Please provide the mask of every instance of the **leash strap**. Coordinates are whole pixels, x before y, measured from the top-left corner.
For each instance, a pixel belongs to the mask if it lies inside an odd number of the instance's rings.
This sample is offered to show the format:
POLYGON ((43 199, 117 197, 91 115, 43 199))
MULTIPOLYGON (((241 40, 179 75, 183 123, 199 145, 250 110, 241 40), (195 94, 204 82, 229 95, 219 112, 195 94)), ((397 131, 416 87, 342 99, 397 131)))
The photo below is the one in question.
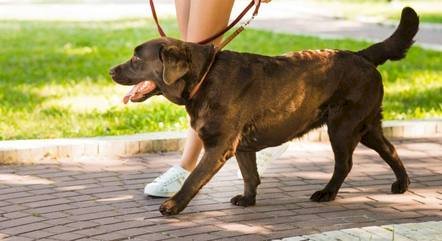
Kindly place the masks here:
POLYGON ((153 0, 149 0, 151 11, 159 33, 161 37, 166 37, 166 35, 159 23, 159 22, 156 12, 153 0))
MULTIPOLYGON (((221 42, 218 46, 214 47, 215 51, 211 59, 211 61, 200 81, 195 86, 192 90, 189 95, 189 100, 190 100, 196 95, 211 69, 211 68, 215 61, 217 55, 219 51, 220 51, 238 35, 243 31, 248 24, 254 19, 258 12, 260 1, 253 14, 250 19, 249 19, 231 34, 221 42)), ((237 21, 232 22, 232 26, 221 34, 220 36, 231 28, 243 17, 254 3, 254 1, 252 0, 251 4, 249 4, 250 7, 246 8, 241 14, 238 18, 237 21)), ((216 35, 208 39, 213 39, 213 40, 220 37, 216 35)))
MULTIPOLYGON (((202 44, 206 44, 216 39, 221 36, 235 26, 247 13, 255 4, 255 0, 251 0, 251 1, 241 13, 225 28, 206 39, 202 40, 196 43, 202 44)), ((165 37, 167 36, 160 24, 156 13, 154 2, 153 0, 149 0, 151 11, 159 33, 161 37, 165 37)), ((261 2, 260 0, 256 5, 251 19, 247 21, 247 22, 246 26, 258 13, 261 2)), ((223 44, 223 47, 235 37, 239 34, 237 33, 235 34, 236 31, 233 33, 228 37, 225 39, 230 39, 227 43, 223 44)))
MULTIPOLYGON (((202 44, 206 44, 213 41, 214 40, 221 36, 235 26, 247 13, 251 8, 255 5, 254 0, 252 0, 240 14, 225 28, 212 36, 208 38, 198 42, 198 43, 202 44)), ((260 1, 259 1, 254 10, 252 17, 255 17, 258 13, 260 5, 260 1)))
MULTIPOLYGON (((219 45, 214 47, 214 52, 210 62, 206 70, 201 79, 194 87, 189 94, 189 100, 193 98, 199 90, 211 69, 215 61, 218 52, 222 49, 244 30, 247 25, 253 20, 258 13, 261 2, 260 0, 256 5, 254 0, 251 1, 246 7, 227 27, 208 38, 198 42, 197 43, 201 44, 205 44, 209 43, 218 38, 234 27, 247 13, 250 9, 255 5, 255 10, 254 11, 250 19, 249 19, 231 34, 222 41, 219 45)), ((160 25, 156 12, 153 0, 149 0, 151 11, 159 33, 162 38, 167 36, 160 25)))
POLYGON ((190 93, 188 98, 191 100, 199 90, 201 86, 206 78, 206 77, 210 71, 213 64, 214 64, 217 54, 219 50, 216 48, 215 47, 215 51, 213 54, 210 62, 206 70, 201 79, 193 88, 190 93))

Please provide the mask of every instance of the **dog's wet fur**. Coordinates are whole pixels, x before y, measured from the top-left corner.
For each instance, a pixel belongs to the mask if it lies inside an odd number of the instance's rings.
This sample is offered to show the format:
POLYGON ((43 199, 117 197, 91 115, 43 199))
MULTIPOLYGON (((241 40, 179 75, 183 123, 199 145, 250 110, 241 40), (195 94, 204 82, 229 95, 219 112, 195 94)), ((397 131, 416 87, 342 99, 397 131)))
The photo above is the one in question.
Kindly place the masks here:
POLYGON ((381 127, 382 113, 383 86, 381 76, 375 67, 389 60, 398 60, 404 58, 407 51, 413 43, 413 38, 418 31, 419 19, 415 11, 408 7, 403 9, 400 23, 396 31, 388 39, 357 52, 342 50, 321 50, 293 52, 281 56, 271 57, 247 53, 240 53, 226 50, 218 53, 215 62, 201 88, 193 98, 189 100, 189 93, 201 78, 215 53, 212 45, 203 45, 185 42, 169 38, 161 38, 146 42, 135 48, 136 61, 132 60, 112 68, 110 72, 114 81, 124 85, 134 85, 145 80, 155 81, 156 89, 137 101, 142 101, 154 95, 162 95, 174 103, 185 106, 191 120, 191 125, 203 142, 205 151, 204 155, 194 171, 188 177, 180 191, 161 205, 160 212, 165 215, 179 214, 197 193, 223 165, 232 155, 236 156, 244 181, 244 193, 231 198, 231 204, 242 206, 255 205, 256 188, 260 183, 256 165, 256 152, 264 148, 278 145, 303 135, 311 130, 326 124, 335 160, 334 174, 326 186, 312 195, 310 199, 319 203, 334 200, 344 180, 352 168, 352 153, 359 142, 377 152, 392 169, 397 179, 391 186, 392 193, 404 193, 410 184, 409 177, 394 147, 384 136, 381 127))

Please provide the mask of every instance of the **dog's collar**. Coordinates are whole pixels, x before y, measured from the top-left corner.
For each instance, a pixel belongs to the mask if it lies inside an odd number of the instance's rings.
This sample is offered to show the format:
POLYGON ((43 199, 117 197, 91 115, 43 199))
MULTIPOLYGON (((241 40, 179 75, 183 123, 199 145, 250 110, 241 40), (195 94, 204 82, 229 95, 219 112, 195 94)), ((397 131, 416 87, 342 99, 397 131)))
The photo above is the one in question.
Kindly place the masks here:
POLYGON ((217 55, 220 50, 219 48, 215 47, 214 46, 214 51, 212 55, 211 59, 206 70, 199 81, 192 89, 189 95, 188 99, 191 100, 197 93, 200 89, 203 83, 211 69, 215 61, 217 55))
MULTIPOLYGON (((227 27, 206 39, 198 42, 198 43, 203 44, 209 43, 218 38, 235 26, 247 13, 254 5, 255 7, 254 11, 251 17, 232 33, 215 48, 215 52, 209 64, 207 69, 200 80, 191 91, 189 95, 189 100, 191 100, 200 88, 211 68, 215 60, 217 53, 231 41, 240 33, 244 30, 247 25, 257 16, 260 6, 262 0, 258 1, 252 0, 251 1, 248 6, 239 14, 237 18, 232 21, 227 27)), ((154 4, 153 0, 149 0, 150 5, 153 17, 161 37, 166 37, 166 35, 159 23, 154 4)))

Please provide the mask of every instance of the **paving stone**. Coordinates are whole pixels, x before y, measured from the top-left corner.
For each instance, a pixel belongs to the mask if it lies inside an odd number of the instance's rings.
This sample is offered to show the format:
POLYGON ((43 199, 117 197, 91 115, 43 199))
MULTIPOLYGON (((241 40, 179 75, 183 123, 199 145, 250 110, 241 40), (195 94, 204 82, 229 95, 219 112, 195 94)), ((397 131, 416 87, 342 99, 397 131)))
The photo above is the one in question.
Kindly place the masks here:
POLYGON ((432 221, 430 222, 401 224, 378 226, 374 226, 359 228, 346 229, 310 235, 296 236, 283 240, 360 240, 366 241, 377 240, 383 241, 388 240, 412 241, 429 240, 438 241, 442 239, 442 221, 436 222, 432 221))
POLYGON ((40 222, 38 223, 33 223, 20 226, 13 227, 5 229, 2 229, 1 232, 5 233, 12 236, 25 233, 31 232, 37 230, 43 229, 48 227, 49 225, 45 223, 40 222))
POLYGON ((427 158, 436 149, 442 149, 442 138, 400 140, 394 142, 412 179, 411 191, 401 195, 389 194, 390 185, 394 180, 394 174, 375 152, 359 146, 355 152, 353 169, 334 202, 316 203, 309 200, 310 195, 327 183, 333 169, 332 152, 328 143, 292 143, 288 151, 278 160, 273 163, 261 179, 262 184, 258 191, 256 206, 244 208, 231 205, 229 199, 242 191, 243 183, 236 177, 237 165, 234 161, 227 163, 181 214, 173 217, 162 217, 157 209, 165 199, 145 198, 142 193, 143 186, 179 160, 179 153, 152 154, 117 158, 86 158, 87 161, 74 159, 51 164, 0 166, 0 173, 43 178, 54 182, 50 184, 0 185, 0 233, 13 238, 48 240, 120 240, 130 238, 134 240, 163 240, 167 239, 196 240, 257 240, 280 239, 300 235, 317 234, 310 240, 329 240, 356 237, 372 241, 390 237, 394 228, 396 240, 410 241, 415 235, 436 235, 442 228, 437 221, 423 228, 419 223, 403 227, 399 225, 379 227, 384 224, 436 221, 441 220, 442 193, 438 186, 442 158, 439 154, 427 158), (323 235, 322 231, 335 231, 323 235), (377 227, 373 228, 359 229, 369 226, 377 227))
POLYGON ((49 237, 58 240, 68 241, 73 240, 79 239, 85 237, 85 235, 75 234, 77 233, 62 233, 64 234, 60 234, 49 237))
POLYGON ((27 237, 31 239, 35 239, 40 240, 47 237, 55 235, 54 234, 53 232, 49 232, 42 230, 38 230, 36 231, 28 232, 21 235, 22 236, 27 237))
POLYGON ((137 236, 135 238, 139 240, 147 240, 151 241, 164 240, 174 238, 170 236, 169 236, 159 233, 151 233, 153 234, 149 234, 137 236))
POLYGON ((0 223, 0 229, 10 228, 18 226, 24 226, 28 224, 36 223, 37 222, 44 221, 44 219, 37 217, 29 216, 25 216, 27 217, 8 219, 10 220, 5 221, 0 223))
POLYGON ((21 237, 15 236, 17 237, 9 237, 1 240, 8 241, 31 241, 34 239, 25 237, 21 237))

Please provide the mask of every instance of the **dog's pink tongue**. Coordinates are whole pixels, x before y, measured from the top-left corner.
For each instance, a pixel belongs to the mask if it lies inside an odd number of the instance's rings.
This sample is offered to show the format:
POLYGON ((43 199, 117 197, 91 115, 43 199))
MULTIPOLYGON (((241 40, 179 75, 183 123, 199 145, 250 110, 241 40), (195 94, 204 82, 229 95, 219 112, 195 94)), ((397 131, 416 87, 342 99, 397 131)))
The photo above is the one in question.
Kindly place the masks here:
POLYGON ((126 104, 130 101, 128 100, 135 101, 144 97, 144 95, 145 95, 154 90, 156 87, 155 83, 152 81, 142 81, 136 85, 125 95, 123 99, 123 103, 126 104))

